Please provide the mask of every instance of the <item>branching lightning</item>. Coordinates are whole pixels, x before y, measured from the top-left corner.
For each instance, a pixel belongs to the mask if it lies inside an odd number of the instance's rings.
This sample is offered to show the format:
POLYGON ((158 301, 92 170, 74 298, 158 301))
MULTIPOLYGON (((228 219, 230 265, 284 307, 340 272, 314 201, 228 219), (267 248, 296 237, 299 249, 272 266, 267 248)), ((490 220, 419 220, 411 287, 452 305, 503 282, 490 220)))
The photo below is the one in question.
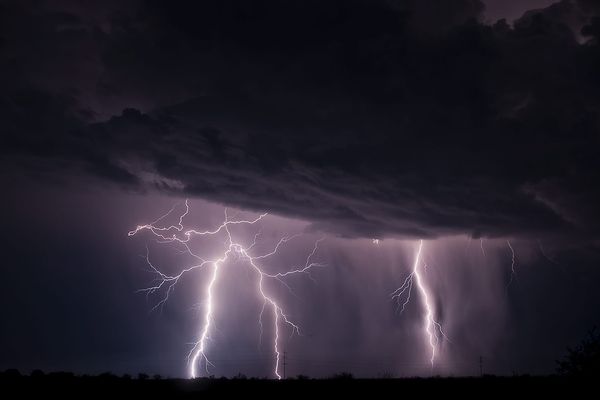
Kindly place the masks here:
POLYGON ((410 301, 413 285, 415 284, 420 295, 425 312, 424 331, 431 350, 430 362, 433 369, 439 343, 444 339, 447 339, 440 324, 435 319, 433 306, 430 302, 430 295, 424 283, 420 268, 422 264, 421 257, 423 246, 423 240, 420 239, 413 267, 411 272, 400 287, 391 293, 392 299, 397 300, 401 314, 410 301))
POLYGON ((246 262, 252 272, 256 274, 257 280, 256 292, 262 301, 262 308, 257 320, 262 338, 263 315, 268 308, 273 316, 273 338, 272 347, 275 358, 273 375, 280 380, 280 324, 289 327, 292 333, 300 334, 299 326, 291 321, 278 302, 266 290, 264 282, 268 280, 276 280, 291 290, 284 279, 293 275, 306 274, 312 279, 310 274, 312 269, 326 265, 312 261, 323 238, 316 241, 312 250, 305 260, 304 264, 279 273, 268 273, 259 265, 259 261, 275 255, 281 246, 298 236, 284 236, 275 245, 271 251, 261 254, 253 254, 260 233, 255 234, 252 244, 245 246, 235 240, 230 228, 237 225, 254 225, 263 219, 267 214, 262 214, 252 220, 230 220, 225 209, 224 221, 213 230, 184 230, 183 222, 189 211, 188 200, 185 201, 185 211, 179 216, 177 225, 161 226, 156 225, 174 211, 176 207, 150 224, 137 226, 135 230, 129 232, 128 236, 133 236, 142 231, 148 231, 156 237, 159 243, 174 243, 183 246, 184 251, 199 262, 183 269, 176 275, 168 275, 153 265, 147 251, 146 260, 151 270, 157 277, 155 285, 141 290, 148 295, 160 292, 164 294, 154 308, 163 307, 179 281, 183 276, 193 271, 211 268, 210 279, 205 289, 205 306, 199 338, 194 344, 188 355, 189 375, 193 378, 199 376, 198 367, 203 365, 207 374, 212 364, 207 356, 207 342, 209 342, 215 308, 215 298, 216 286, 222 269, 230 258, 246 262), (225 247, 221 256, 215 259, 205 259, 191 250, 190 241, 193 237, 212 236, 224 233, 226 238, 225 247))

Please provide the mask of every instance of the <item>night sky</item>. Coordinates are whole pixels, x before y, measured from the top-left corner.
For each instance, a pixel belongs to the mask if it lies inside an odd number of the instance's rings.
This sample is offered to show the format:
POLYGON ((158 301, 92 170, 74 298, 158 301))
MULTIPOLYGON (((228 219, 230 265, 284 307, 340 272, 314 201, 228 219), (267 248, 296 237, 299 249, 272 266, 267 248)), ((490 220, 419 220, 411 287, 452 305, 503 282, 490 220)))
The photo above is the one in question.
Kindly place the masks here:
MULTIPOLYGON (((268 252, 283 236, 299 234, 260 266, 274 275, 304 264, 316 241, 321 240, 313 258, 326 266, 265 285, 301 330, 298 336, 281 324, 280 349, 286 351, 288 375, 328 376, 345 370, 359 376, 478 375, 482 356, 486 373, 554 373, 557 361, 600 320, 600 2, 593 0, 306 0, 132 1, 0 0, 0 175, 3 181, 0 241, 2 249, 0 368, 67 370, 79 373, 157 373, 170 377, 189 376, 187 357, 202 328, 210 268, 187 273, 162 307, 154 309, 163 294, 139 292, 157 283, 145 257, 167 274, 175 274, 194 263, 178 243, 163 243, 146 230, 127 236, 137 226, 150 223, 174 208, 157 226, 176 225, 190 199, 184 229, 213 230, 227 218, 251 219, 268 212, 257 224, 232 227, 235 238, 249 245, 260 231, 254 250, 268 252), (438 342, 433 368, 424 323, 423 295, 413 287, 411 301, 402 313, 390 295, 411 274, 420 239, 424 241, 420 268, 435 318, 449 339, 438 342)), ((244 259, 227 260, 215 285, 213 328, 207 350, 211 375, 273 376, 272 323, 267 315, 261 339, 258 318, 262 304, 256 293, 256 278, 244 259)), ((188 244, 201 257, 221 257, 227 234, 188 244)))

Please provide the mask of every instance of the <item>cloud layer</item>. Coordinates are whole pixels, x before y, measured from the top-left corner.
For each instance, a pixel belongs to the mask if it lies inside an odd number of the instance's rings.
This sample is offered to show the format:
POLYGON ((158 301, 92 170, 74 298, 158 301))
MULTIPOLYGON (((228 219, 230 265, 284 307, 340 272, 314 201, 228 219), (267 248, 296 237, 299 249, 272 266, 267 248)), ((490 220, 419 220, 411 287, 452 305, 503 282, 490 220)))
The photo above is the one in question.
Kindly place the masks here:
POLYGON ((68 176, 83 182, 94 177, 133 189, 157 188, 250 209, 263 210, 312 221, 314 227, 347 236, 372 237, 396 236, 433 237, 465 232, 477 236, 536 236, 560 233, 597 239, 600 195, 599 182, 600 26, 598 6, 588 0, 566 0, 535 12, 528 12, 511 26, 501 20, 490 26, 480 22, 484 6, 480 1, 380 1, 228 1, 211 2, 133 2, 126 5, 108 1, 100 10, 85 9, 74 2, 8 2, 3 5, 0 48, 1 84, 2 158, 12 173, 33 172, 42 178, 68 176))

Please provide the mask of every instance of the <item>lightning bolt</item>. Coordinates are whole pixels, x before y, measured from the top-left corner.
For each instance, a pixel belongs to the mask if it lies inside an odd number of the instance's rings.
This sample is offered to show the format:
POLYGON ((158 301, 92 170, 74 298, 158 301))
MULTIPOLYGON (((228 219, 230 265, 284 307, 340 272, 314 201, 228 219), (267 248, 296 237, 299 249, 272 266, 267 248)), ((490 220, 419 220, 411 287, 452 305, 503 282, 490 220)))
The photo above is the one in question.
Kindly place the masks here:
POLYGON ((423 248, 423 240, 420 239, 412 271, 404 281, 402 285, 391 294, 392 299, 396 299, 401 313, 405 310, 405 307, 410 303, 413 285, 416 285, 422 301, 422 305, 425 311, 424 326, 424 332, 428 343, 431 349, 431 355, 430 359, 431 367, 433 368, 439 343, 444 339, 448 340, 442 329, 441 324, 436 321, 434 315, 434 310, 430 302, 430 295, 424 284, 420 269, 421 263, 421 256, 423 248))
POLYGON ((516 276, 515 263, 515 253, 513 248, 509 240, 505 240, 510 250, 511 254, 511 272, 509 281, 506 287, 508 289, 512 283, 516 276))
POLYGON ((291 321, 277 301, 265 290, 264 281, 275 279, 291 291, 290 286, 283 280, 293 275, 306 274, 312 279, 311 270, 317 267, 324 267, 325 264, 312 261, 323 238, 318 239, 303 264, 279 273, 268 273, 259 265, 259 261, 275 255, 279 248, 299 235, 287 236, 282 237, 269 252, 261 254, 253 254, 260 232, 255 235, 252 243, 246 246, 235 240, 230 228, 237 225, 254 225, 268 215, 262 214, 252 220, 230 220, 225 209, 224 221, 215 229, 202 231, 193 229, 185 230, 183 222, 189 211, 189 205, 186 199, 184 212, 179 216, 177 224, 168 226, 157 226, 157 224, 168 216, 175 210, 175 206, 168 212, 150 224, 140 225, 127 234, 132 237, 142 231, 148 231, 156 237, 159 243, 173 243, 183 246, 184 251, 199 262, 182 269, 177 275, 167 275, 151 263, 148 250, 146 254, 147 265, 156 276, 156 285, 139 290, 149 295, 159 292, 164 293, 161 300, 152 309, 163 307, 181 278, 193 271, 207 268, 211 269, 210 279, 205 289, 205 305, 199 337, 188 354, 188 371, 191 378, 199 376, 198 367, 204 364, 204 370, 208 374, 210 366, 214 366, 207 357, 207 346, 210 336, 215 308, 215 296, 216 286, 222 269, 229 259, 244 260, 257 278, 256 293, 262 301, 262 309, 257 319, 262 339, 263 315, 265 310, 270 308, 273 318, 273 338, 272 347, 275 358, 273 374, 278 379, 282 379, 279 371, 281 354, 280 345, 280 324, 291 328, 291 334, 300 334, 300 327, 291 321), (193 251, 190 246, 190 240, 195 237, 212 236, 224 233, 226 239, 222 256, 214 259, 205 259, 193 251))

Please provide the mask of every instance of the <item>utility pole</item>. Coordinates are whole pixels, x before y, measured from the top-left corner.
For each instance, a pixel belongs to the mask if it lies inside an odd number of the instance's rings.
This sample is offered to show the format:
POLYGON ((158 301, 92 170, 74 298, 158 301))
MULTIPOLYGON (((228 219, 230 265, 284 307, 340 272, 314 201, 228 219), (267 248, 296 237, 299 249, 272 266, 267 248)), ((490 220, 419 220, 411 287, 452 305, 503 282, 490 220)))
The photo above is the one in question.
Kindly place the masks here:
POLYGON ((286 377, 286 367, 287 363, 286 358, 287 353, 284 349, 283 356, 283 378, 285 381, 286 377))
POLYGON ((479 362, 480 376, 483 377, 483 358, 481 355, 479 358, 479 362))

